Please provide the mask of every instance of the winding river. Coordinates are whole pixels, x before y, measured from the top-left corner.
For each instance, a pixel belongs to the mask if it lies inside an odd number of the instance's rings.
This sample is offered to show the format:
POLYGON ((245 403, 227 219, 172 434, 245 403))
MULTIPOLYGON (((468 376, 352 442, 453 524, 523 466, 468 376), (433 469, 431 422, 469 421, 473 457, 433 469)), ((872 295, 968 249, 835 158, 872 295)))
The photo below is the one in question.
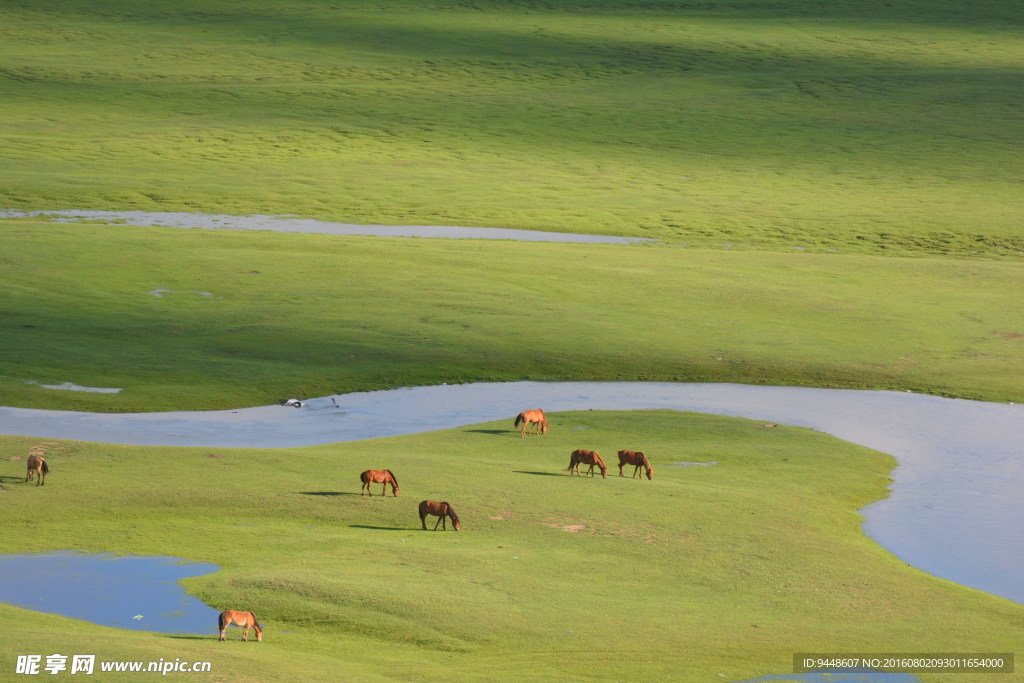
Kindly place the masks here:
POLYGON ((650 239, 487 227, 363 225, 298 218, 291 216, 203 214, 178 212, 70 210, 36 211, 0 210, 0 218, 39 218, 56 222, 68 222, 97 221, 142 226, 223 230, 249 230, 316 234, 459 239, 501 239, 521 241, 590 243, 624 244, 650 242, 650 239))
POLYGON ((1024 482, 1024 406, 941 398, 910 393, 738 385, 629 382, 517 382, 433 386, 340 395, 309 400, 300 408, 277 405, 219 411, 107 414, 0 407, 0 433, 116 443, 216 447, 292 447, 415 433, 507 418, 511 430, 513 417, 525 407, 542 407, 545 411, 670 409, 740 417, 811 428, 897 457, 890 496, 863 509, 865 532, 903 560, 934 575, 1024 604, 1024 506, 1019 505, 1024 482))

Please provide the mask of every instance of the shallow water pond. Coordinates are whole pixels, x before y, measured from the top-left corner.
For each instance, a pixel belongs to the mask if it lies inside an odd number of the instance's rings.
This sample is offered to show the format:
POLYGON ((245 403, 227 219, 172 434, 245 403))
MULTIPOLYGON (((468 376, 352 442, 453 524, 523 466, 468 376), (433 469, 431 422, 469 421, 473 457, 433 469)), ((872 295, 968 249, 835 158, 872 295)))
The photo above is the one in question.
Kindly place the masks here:
POLYGON ((154 556, 120 556, 112 554, 88 554, 71 551, 59 551, 47 553, 0 555, 0 601, 30 610, 56 614, 116 628, 178 634, 216 634, 220 611, 207 605, 185 591, 178 581, 215 572, 220 567, 208 563, 188 562, 179 558, 154 556))

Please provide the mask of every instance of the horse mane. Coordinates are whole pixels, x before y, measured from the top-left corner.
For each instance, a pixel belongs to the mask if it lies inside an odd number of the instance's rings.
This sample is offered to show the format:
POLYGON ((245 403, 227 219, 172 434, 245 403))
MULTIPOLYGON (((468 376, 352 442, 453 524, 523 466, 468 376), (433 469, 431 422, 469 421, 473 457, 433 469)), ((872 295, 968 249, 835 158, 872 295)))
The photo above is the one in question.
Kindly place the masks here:
POLYGON ((398 483, 397 479, 394 474, 390 470, 386 470, 391 477, 396 488, 397 486, 398 488, 398 483))

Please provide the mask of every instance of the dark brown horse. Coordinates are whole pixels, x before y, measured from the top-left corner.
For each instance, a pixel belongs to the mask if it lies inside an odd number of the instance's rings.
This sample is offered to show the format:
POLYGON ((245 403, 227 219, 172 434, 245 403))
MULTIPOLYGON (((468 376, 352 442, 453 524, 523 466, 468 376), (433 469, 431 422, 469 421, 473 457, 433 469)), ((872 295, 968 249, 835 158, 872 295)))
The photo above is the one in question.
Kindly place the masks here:
POLYGON ((600 470, 603 478, 607 478, 607 468, 601 457, 597 452, 588 450, 579 449, 572 452, 569 469, 571 477, 574 470, 580 477, 580 464, 589 464, 588 475, 592 477, 595 464, 600 470))
POLYGON ((650 481, 653 477, 653 468, 644 453, 627 450, 618 451, 620 476, 624 476, 623 471, 623 467, 628 464, 635 466, 633 477, 635 479, 641 466, 646 469, 646 476, 650 481))
POLYGON ((428 515, 438 516, 439 518, 434 528, 435 532, 438 524, 442 524, 442 529, 446 531, 446 519, 450 517, 452 520, 454 530, 458 531, 460 528, 460 521, 454 510, 448 502, 437 502, 429 500, 424 500, 419 505, 419 514, 423 530, 427 530, 425 520, 428 515))
POLYGON ((397 497, 399 489, 398 481, 390 470, 367 470, 361 473, 360 478, 362 482, 361 493, 362 497, 364 489, 372 498, 372 492, 369 486, 374 483, 382 483, 382 495, 386 495, 386 488, 389 483, 392 487, 393 495, 397 497))
POLYGON ((231 625, 235 625, 243 628, 243 642, 248 642, 248 635, 250 627, 255 630, 257 641, 262 643, 262 637, 263 629, 252 612, 246 611, 226 610, 219 615, 219 641, 226 641, 226 629, 231 625))
POLYGON ((34 475, 36 476, 37 486, 44 485, 46 475, 49 471, 49 468, 44 457, 39 455, 30 455, 27 462, 26 483, 32 479, 34 475))
POLYGON ((527 410, 519 413, 515 421, 514 426, 520 426, 522 423, 521 432, 521 436, 524 437, 529 433, 533 433, 534 427, 532 426, 536 424, 537 434, 546 434, 548 430, 547 422, 543 411, 538 408, 533 410, 527 410))

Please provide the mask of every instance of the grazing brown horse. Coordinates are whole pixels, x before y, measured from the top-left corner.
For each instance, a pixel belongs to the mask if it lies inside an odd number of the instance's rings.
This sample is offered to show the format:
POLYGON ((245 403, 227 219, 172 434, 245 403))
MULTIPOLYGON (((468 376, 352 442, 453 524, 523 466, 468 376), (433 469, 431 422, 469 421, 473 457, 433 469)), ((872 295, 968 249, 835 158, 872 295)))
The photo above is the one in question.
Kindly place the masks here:
POLYGON ((219 631, 220 629, 219 641, 226 641, 226 629, 232 624, 243 628, 243 642, 248 642, 248 634, 250 626, 255 630, 257 641, 262 643, 262 637, 263 629, 252 612, 246 611, 226 610, 221 613, 219 617, 219 631))
POLYGON ((398 481, 390 470, 367 470, 361 473, 360 478, 362 482, 361 492, 361 496, 364 495, 363 489, 372 497, 372 492, 369 486, 374 483, 382 483, 382 496, 386 495, 386 488, 389 483, 392 487, 393 495, 397 497, 399 489, 398 481))
POLYGON ((588 450, 579 449, 572 452, 569 469, 571 477, 574 470, 580 477, 580 464, 587 464, 590 466, 588 470, 588 476, 593 476, 593 471, 595 464, 600 470, 603 478, 607 478, 607 468, 601 457, 597 452, 588 450))
POLYGON ((650 481, 653 477, 653 468, 644 453, 627 450, 618 451, 620 476, 624 476, 623 471, 623 467, 628 464, 635 466, 633 477, 636 478, 638 472, 640 467, 644 467, 646 471, 646 476, 650 481))
POLYGON ((442 524, 442 529, 446 531, 446 520, 449 516, 452 520, 454 530, 458 531, 460 528, 460 521, 454 510, 448 502, 437 502, 429 500, 424 500, 419 505, 419 514, 423 530, 427 530, 425 520, 427 515, 439 516, 439 520, 435 524, 435 532, 438 524, 442 524))
POLYGON ((32 479, 34 474, 36 476, 37 486, 44 485, 46 475, 49 471, 45 458, 39 455, 30 455, 27 462, 26 483, 32 479))
POLYGON ((514 426, 518 426, 522 423, 521 432, 521 436, 524 437, 529 433, 533 433, 533 429, 532 425, 537 425, 537 435, 546 434, 548 430, 548 426, 543 411, 538 408, 533 410, 527 410, 519 413, 515 421, 514 426))

